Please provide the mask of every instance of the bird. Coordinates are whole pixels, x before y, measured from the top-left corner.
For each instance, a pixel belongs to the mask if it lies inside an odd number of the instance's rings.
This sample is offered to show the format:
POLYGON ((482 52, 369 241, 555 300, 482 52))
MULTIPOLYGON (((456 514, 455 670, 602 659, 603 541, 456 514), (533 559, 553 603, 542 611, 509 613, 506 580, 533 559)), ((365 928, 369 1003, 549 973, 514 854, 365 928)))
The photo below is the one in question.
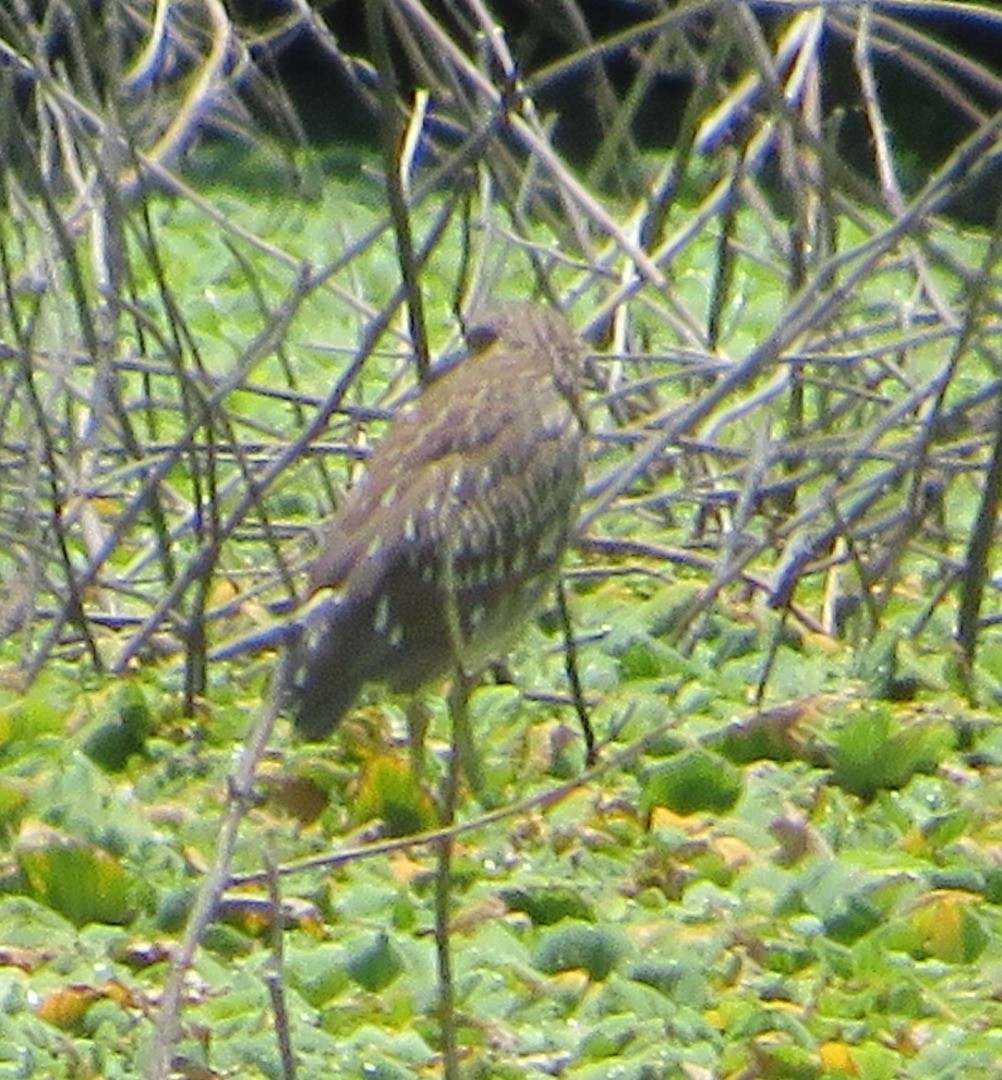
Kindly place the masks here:
POLYGON ((291 664, 292 715, 297 730, 309 741, 328 737, 368 683, 384 684, 394 692, 413 693, 450 673, 472 679, 505 654, 558 577, 563 554, 572 538, 583 485, 587 426, 581 391, 584 352, 565 315, 531 300, 483 309, 466 320, 466 357, 445 367, 397 413, 368 458, 361 479, 350 488, 328 524, 310 573, 291 664))

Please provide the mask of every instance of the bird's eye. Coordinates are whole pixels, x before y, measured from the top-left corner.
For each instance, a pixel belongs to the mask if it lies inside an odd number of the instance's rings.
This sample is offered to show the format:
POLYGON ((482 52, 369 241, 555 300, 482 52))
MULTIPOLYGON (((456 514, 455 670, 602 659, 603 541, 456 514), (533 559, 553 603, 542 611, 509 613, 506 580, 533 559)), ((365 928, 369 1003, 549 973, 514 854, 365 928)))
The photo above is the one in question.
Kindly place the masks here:
POLYGON ((465 328, 465 336, 467 344, 471 351, 479 353, 484 351, 498 340, 500 336, 498 328, 493 323, 472 323, 465 328))

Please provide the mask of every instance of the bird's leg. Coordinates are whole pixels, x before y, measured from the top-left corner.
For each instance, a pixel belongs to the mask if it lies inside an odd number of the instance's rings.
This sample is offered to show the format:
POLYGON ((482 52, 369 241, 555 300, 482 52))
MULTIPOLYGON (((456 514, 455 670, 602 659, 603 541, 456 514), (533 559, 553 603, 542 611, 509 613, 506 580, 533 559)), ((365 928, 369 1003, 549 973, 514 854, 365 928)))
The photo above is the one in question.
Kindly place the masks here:
POLYGON ((426 701, 419 691, 411 697, 408 703, 406 714, 407 723, 410 761, 412 774, 416 782, 420 784, 424 774, 424 755, 425 739, 430 720, 430 712, 426 701))
POLYGON ((564 638, 564 649, 565 667, 572 698, 582 729, 586 751, 586 764, 590 769, 596 762, 596 745, 594 731, 591 724, 578 672, 577 655, 565 586, 562 577, 558 577, 557 584, 558 607, 564 638))
POLYGON ((469 719, 469 696, 477 681, 476 677, 468 674, 458 665, 453 675, 448 702, 452 732, 451 756, 455 759, 456 766, 465 776, 473 793, 481 804, 485 803, 487 795, 481 760, 475 745, 469 719))
MULTIPOLYGON (((452 838, 447 836, 437 842, 437 862, 435 876, 435 936, 439 991, 438 1011, 442 1062, 442 1073, 445 1080, 458 1080, 458 1050, 456 1034, 457 1026, 451 953, 450 923, 452 878, 451 874, 452 838)), ((443 825, 451 825, 454 818, 458 769, 456 755, 452 753, 449 758, 441 799, 442 803, 443 825)))
MULTIPOLYGON (((437 862, 435 878, 435 934, 439 989, 438 1005, 443 1077, 447 1080, 459 1080, 459 1053, 456 1036, 458 1025, 456 1013, 451 948, 452 838, 447 836, 437 843, 437 862)), ((469 684, 458 667, 450 690, 449 703, 453 734, 453 743, 448 754, 446 771, 440 795, 440 810, 444 827, 454 824, 458 793, 460 763, 456 737, 458 725, 467 723, 466 709, 469 691, 469 684)))
MULTIPOLYGON (((451 559, 447 558, 445 565, 445 616, 454 673, 449 695, 449 704, 452 738, 440 800, 443 825, 450 826, 454 823, 458 794, 458 782, 463 743, 470 743, 468 705, 471 681, 462 664, 462 640, 451 559)), ((452 840, 448 836, 439 841, 435 888, 435 932, 439 985, 439 1018, 444 1080, 459 1080, 457 1031, 450 937, 452 840)))
POLYGON ((458 608, 457 591, 453 586, 454 578, 452 560, 447 558, 444 569, 445 601, 445 618, 452 660, 453 674, 448 703, 452 733, 452 758, 464 773, 475 796, 482 802, 485 794, 485 788, 480 759, 475 748, 469 721, 469 697, 479 673, 467 671, 463 659, 464 644, 458 608))

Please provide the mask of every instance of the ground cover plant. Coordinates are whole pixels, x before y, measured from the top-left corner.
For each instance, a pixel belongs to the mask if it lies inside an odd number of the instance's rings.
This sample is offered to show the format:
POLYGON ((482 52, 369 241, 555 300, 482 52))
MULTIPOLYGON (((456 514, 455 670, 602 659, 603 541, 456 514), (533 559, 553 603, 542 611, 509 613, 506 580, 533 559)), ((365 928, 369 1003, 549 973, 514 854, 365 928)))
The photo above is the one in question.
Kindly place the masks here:
MULTIPOLYGON (((993 1077, 1002 1064, 1002 742, 997 717, 1002 681, 995 527, 1002 463, 999 411, 999 78, 949 21, 930 30, 915 7, 843 9, 651 4, 633 24, 590 31, 577 4, 559 26, 469 4, 452 18, 409 2, 367 6, 368 51, 352 54, 305 5, 244 25, 218 5, 108 5, 100 12, 20 7, 0 17, 4 213, 0 240, 0 1077, 252 1076, 993 1077), (416 770, 402 699, 372 689, 327 747, 302 744, 282 717, 265 728, 279 639, 324 517, 353 480, 419 367, 460 347, 456 311, 483 297, 559 301, 586 343, 591 454, 579 536, 565 568, 578 677, 601 746, 587 768, 554 609, 529 625, 509 660, 512 682, 487 680, 470 701, 485 790, 461 793, 448 887, 454 1008, 440 1009, 439 793, 451 734, 444 684, 426 695, 429 729, 416 770), (380 145, 297 146, 298 115, 267 66, 293 32, 314 39, 356 87, 380 145), (955 136, 933 162, 909 159, 886 115, 902 78, 919 104, 940 100, 955 136), (599 136, 584 157, 565 143, 567 110, 546 95, 575 74, 599 136), (681 100, 664 146, 647 138, 665 80, 681 100)), ((1000 34, 998 16, 976 7, 981 32, 1000 34)))

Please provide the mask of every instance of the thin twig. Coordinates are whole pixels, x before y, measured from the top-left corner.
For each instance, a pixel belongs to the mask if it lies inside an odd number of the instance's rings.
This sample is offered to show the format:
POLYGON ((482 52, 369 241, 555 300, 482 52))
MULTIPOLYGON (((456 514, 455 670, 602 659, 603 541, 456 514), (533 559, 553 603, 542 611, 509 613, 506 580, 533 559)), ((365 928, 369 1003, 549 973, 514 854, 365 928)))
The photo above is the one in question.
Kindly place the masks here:
MULTIPOLYGON (((242 753, 230 777, 227 805, 221 822, 213 864, 204 878, 182 939, 173 953, 169 972, 156 1016, 154 1041, 150 1064, 146 1074, 147 1080, 169 1080, 172 1070, 173 1051, 181 1033, 180 1022, 186 976, 193 962, 204 932, 212 920, 219 901, 231 878, 230 871, 240 824, 252 806, 255 772, 269 741, 292 669, 291 653, 286 652, 278 665, 268 699, 248 736, 242 753)), ((264 871, 265 880, 272 876, 271 871, 264 871)))

